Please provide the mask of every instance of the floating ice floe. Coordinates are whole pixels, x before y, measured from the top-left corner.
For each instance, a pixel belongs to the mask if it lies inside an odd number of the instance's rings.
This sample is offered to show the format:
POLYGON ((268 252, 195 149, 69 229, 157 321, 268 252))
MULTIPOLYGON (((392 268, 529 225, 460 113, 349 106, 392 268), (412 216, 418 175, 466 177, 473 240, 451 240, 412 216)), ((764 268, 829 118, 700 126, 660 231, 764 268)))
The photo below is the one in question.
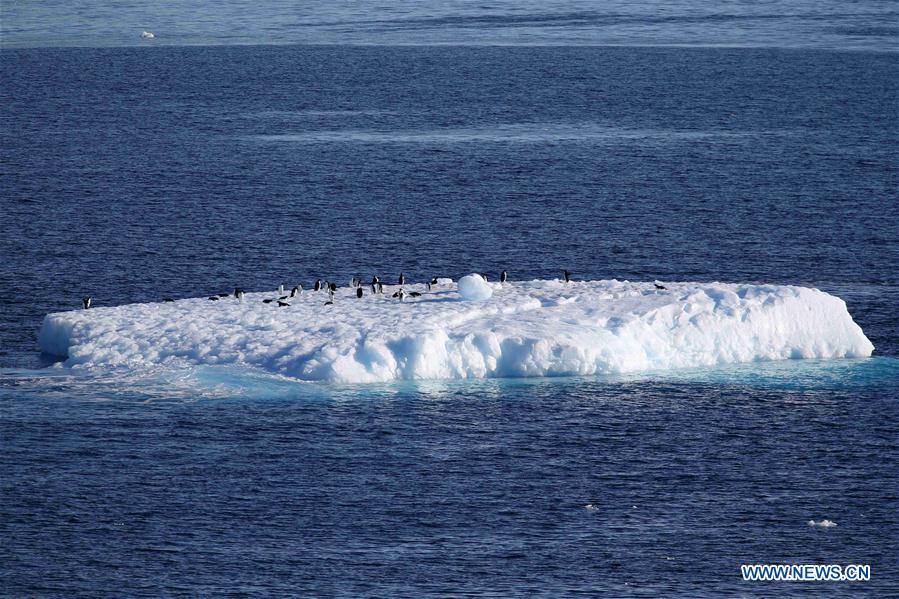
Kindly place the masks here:
POLYGON ((356 383, 405 379, 449 379, 575 375, 597 375, 785 359, 868 357, 874 348, 847 311, 844 301, 815 289, 788 286, 705 283, 668 283, 663 291, 648 282, 540 280, 489 284, 478 277, 491 291, 491 298, 465 302, 456 285, 405 285, 406 294, 417 290, 421 297, 408 296, 403 304, 391 296, 399 287, 385 286, 385 293, 357 298, 355 288, 338 288, 332 305, 324 305, 329 296, 323 292, 306 292, 290 300, 286 308, 262 301, 279 297, 274 293, 245 293, 242 303, 230 296, 214 302, 205 298, 105 307, 97 296, 91 309, 46 315, 38 337, 42 351, 66 357, 66 366, 116 366, 139 369, 154 365, 241 365, 298 379, 356 383))
POLYGON ((837 525, 836 523, 830 520, 826 519, 819 520, 821 521, 809 520, 808 525, 812 527, 818 527, 825 528, 836 527, 837 525))
POLYGON ((155 34, 151 32, 147 31, 143 31, 141 34, 141 38, 144 39, 155 39, 155 34))

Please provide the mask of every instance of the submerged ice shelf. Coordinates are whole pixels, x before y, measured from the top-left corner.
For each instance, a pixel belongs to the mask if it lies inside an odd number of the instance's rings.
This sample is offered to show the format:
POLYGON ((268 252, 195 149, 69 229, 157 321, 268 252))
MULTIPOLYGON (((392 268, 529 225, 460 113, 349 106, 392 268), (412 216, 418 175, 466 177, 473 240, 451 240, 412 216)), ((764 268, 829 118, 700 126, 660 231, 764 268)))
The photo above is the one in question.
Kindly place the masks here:
POLYGON ((791 286, 702 283, 672 283, 660 291, 651 284, 611 280, 566 283, 555 279, 493 284, 493 296, 483 301, 464 301, 452 283, 427 291, 424 285, 405 285, 405 292, 418 291, 423 295, 400 302, 391 296, 398 287, 385 286, 384 294, 356 298, 355 288, 338 288, 333 305, 325 305, 327 293, 305 291, 284 307, 261 301, 277 293, 247 293, 242 303, 231 297, 218 301, 196 298, 167 303, 136 304, 48 314, 45 318, 38 338, 43 351, 68 358, 64 364, 140 368, 158 364, 175 366, 197 364, 244 365, 304 380, 367 382, 400 379, 434 379, 609 374, 795 358, 869 357, 874 349, 840 299, 815 289, 791 286))

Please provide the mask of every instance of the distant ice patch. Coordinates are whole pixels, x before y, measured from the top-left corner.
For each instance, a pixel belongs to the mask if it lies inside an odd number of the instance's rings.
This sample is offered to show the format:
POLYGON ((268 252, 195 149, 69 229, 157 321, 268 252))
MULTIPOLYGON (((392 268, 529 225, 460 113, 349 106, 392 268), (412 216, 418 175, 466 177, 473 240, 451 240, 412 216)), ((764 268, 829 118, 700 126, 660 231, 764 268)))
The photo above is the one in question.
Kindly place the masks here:
POLYGON ((143 31, 141 34, 141 38, 144 39, 155 39, 155 34, 151 32, 147 31, 143 31))
POLYGON ((353 288, 338 288, 332 305, 325 305, 326 293, 308 291, 290 300, 289 308, 262 301, 279 297, 275 292, 247 293, 241 303, 231 296, 214 302, 203 298, 102 308, 103 299, 94 297, 96 308, 46 315, 38 339, 43 352, 67 357, 66 366, 114 366, 141 370, 152 366, 217 365, 244 366, 297 379, 357 383, 398 380, 604 375, 802 358, 858 358, 870 356, 874 347, 848 313, 843 300, 815 289, 789 286, 706 283, 666 283, 667 290, 657 290, 652 283, 542 280, 514 282, 493 286, 474 274, 474 288, 489 287, 491 295, 479 301, 462 301, 468 295, 467 284, 439 281, 437 285, 406 284, 404 290, 421 294, 402 303, 390 296, 399 288, 385 285, 385 293, 357 298, 353 288))
POLYGON ((835 522, 827 519, 823 519, 819 521, 811 520, 808 521, 808 525, 811 527, 829 528, 838 526, 835 522))

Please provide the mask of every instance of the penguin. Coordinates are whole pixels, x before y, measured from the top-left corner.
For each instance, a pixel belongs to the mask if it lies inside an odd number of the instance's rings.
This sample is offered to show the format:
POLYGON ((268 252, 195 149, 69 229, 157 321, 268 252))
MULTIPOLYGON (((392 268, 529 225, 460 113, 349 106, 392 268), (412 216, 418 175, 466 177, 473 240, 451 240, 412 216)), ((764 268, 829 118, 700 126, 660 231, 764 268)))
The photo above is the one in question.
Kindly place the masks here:
POLYGON ((500 275, 500 283, 504 283, 508 281, 508 276, 507 271, 503 270, 500 275))
POLYGON ((284 285, 282 284, 280 284, 278 290, 279 295, 285 294, 284 293, 284 285))
POLYGON ((336 285, 335 288, 329 288, 329 298, 331 302, 333 302, 333 298, 334 300, 336 285))
POLYGON ((335 293, 338 287, 336 283, 329 283, 328 287, 332 294, 335 293))
POLYGON ((278 299, 281 301, 288 299, 290 297, 287 295, 282 295, 284 296, 280 296, 278 299))
POLYGON ((170 298, 166 297, 168 298, 163 298, 162 302, 167 303, 173 302, 176 301, 172 298, 170 298))
POLYGON ((363 290, 361 286, 358 286, 356 290, 356 297, 360 299, 363 297, 363 290))
POLYGON ((82 305, 84 310, 91 308, 92 298, 88 296, 82 298, 82 305))
POLYGON ((563 270, 564 278, 566 283, 567 283, 571 281, 571 277, 570 279, 572 273, 567 270, 563 270))
POLYGON ((333 305, 333 300, 329 300, 324 303, 325 306, 329 305, 333 305))
POLYGON ((314 291, 320 291, 322 288, 322 283, 320 279, 317 279, 314 285, 314 291))
POLYGON ((393 295, 398 298, 400 302, 403 302, 406 294, 402 288, 400 288, 400 290, 393 295))
POLYGON ((219 295, 218 293, 218 298, 221 299, 225 298, 230 297, 230 294, 224 293, 220 293, 219 295))
POLYGON ((291 305, 287 302, 283 301, 278 301, 277 303, 278 307, 288 307, 291 305))
POLYGON ((220 299, 217 295, 215 296, 211 296, 207 299, 214 301, 218 301, 220 299))
POLYGON ((293 298, 297 296, 301 291, 301 287, 300 286, 296 286, 294 287, 293 287, 290 294, 290 298, 293 298))
POLYGON ((377 275, 374 275, 371 282, 371 286, 372 294, 376 294, 378 291, 378 286, 380 283, 379 279, 377 275))
POLYGON ((244 297, 244 291, 240 288, 235 288, 235 290, 234 295, 239 302, 243 302, 242 301, 244 297))
POLYGON ((403 273, 400 273, 398 280, 398 284, 401 286, 405 284, 405 277, 403 273))
POLYGON ((654 287, 658 290, 667 290, 667 287, 658 283, 654 283, 654 287))
POLYGON ((485 275, 481 273, 480 272, 480 276, 484 279, 485 282, 489 282, 488 277, 485 275))
POLYGON ((409 295, 411 297, 421 297, 422 294, 419 292, 412 291, 414 292, 410 292, 409 295))
POLYGON ((270 299, 265 299, 264 298, 263 303, 268 304, 274 302, 272 301, 276 301, 272 298, 268 298, 270 299))
POLYGON ((383 294, 383 284, 379 281, 377 284, 378 292, 379 294, 383 294))

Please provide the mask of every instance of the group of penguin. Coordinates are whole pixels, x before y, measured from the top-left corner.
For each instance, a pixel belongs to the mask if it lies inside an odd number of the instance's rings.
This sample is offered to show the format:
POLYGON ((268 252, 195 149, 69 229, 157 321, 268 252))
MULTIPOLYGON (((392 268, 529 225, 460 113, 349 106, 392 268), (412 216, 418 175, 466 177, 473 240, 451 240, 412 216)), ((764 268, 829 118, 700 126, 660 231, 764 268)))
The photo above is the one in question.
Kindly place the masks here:
MULTIPOLYGON (((279 285, 279 298, 268 298, 261 301, 266 304, 277 302, 277 307, 287 307, 291 305, 287 300, 297 297, 304 291, 302 285, 294 286, 287 295, 284 286, 279 285)), ((327 290, 330 298, 323 305, 332 305, 334 301, 334 296, 338 287, 336 283, 330 282, 323 282, 318 278, 313 287, 313 291, 327 290)), ((399 290, 392 294, 392 298, 396 298, 402 303, 406 297, 420 297, 422 293, 413 291, 408 293, 403 290, 406 280, 404 273, 400 273, 398 280, 399 290)), ((209 300, 216 301, 230 297, 234 297, 239 301, 243 300, 245 293, 242 288, 235 288, 233 295, 226 293, 209 296, 209 300)), ((383 285, 378 276, 374 275, 370 284, 371 294, 383 294, 383 285)), ((356 297, 360 299, 364 296, 362 279, 358 277, 352 277, 351 286, 356 289, 356 297)), ((82 299, 82 309, 90 309, 93 300, 89 296, 82 299)), ((571 282, 572 273, 567 270, 562 270, 566 283, 571 282)), ((429 292, 433 286, 438 284, 438 279, 435 277, 426 284, 429 292)), ((508 279, 508 274, 505 270, 500 273, 500 282, 505 283, 508 279)), ((659 290, 666 290, 666 287, 658 283, 654 283, 655 288, 659 290)), ((162 302, 175 302, 173 298, 165 297, 162 302)), ((480 274, 486 282, 488 279, 486 275, 480 274)))
MULTIPOLYGON (((324 290, 328 292, 329 298, 323 305, 333 305, 335 294, 338 288, 338 284, 317 279, 313 287, 313 291, 318 292, 324 290)), ((290 291, 289 295, 283 295, 277 298, 264 299, 262 303, 271 303, 276 301, 279 307, 290 307, 288 300, 297 296, 303 292, 303 285, 297 285, 290 291)), ((407 297, 421 297, 421 292, 405 292, 402 287, 406 283, 405 275, 401 273, 398 280, 399 290, 391 296, 402 301, 407 297)), ((352 277, 351 286, 356 289, 356 296, 359 300, 364 297, 364 285, 361 277, 352 277)), ((371 295, 384 293, 383 284, 378 276, 374 275, 370 283, 371 295)), ((437 279, 433 278, 428 284, 428 288, 437 283, 437 279)), ((282 284, 279 288, 279 293, 284 293, 284 287, 282 284)), ((243 292, 237 297, 237 289, 234 296, 242 300, 243 292)), ((214 296, 208 299, 219 299, 214 296)))
MULTIPOLYGON (((263 299, 262 302, 268 304, 276 302, 278 307, 287 307, 291 305, 287 300, 297 297, 304 291, 302 285, 298 285, 292 288, 289 294, 285 294, 285 287, 281 284, 278 291, 281 295, 276 298, 263 299)), ((338 288, 338 284, 317 279, 313 287, 313 291, 317 292, 325 290, 329 293, 329 299, 323 305, 333 305, 335 294, 338 288)), ((406 292, 403 287, 406 283, 406 278, 404 274, 400 273, 397 284, 400 288, 391 295, 402 303, 408 297, 421 297, 422 293, 416 291, 406 292)), ((368 286, 372 295, 384 294, 384 286, 378 275, 374 275, 368 286)), ((243 301, 244 291, 240 288, 236 288, 233 294, 219 294, 208 297, 211 302, 234 296, 239 301, 243 301)), ((356 296, 359 300, 364 297, 364 287, 363 280, 359 277, 352 277, 351 286, 356 289, 356 296)), ((425 284, 429 292, 438 282, 438 278, 434 277, 425 284)), ((502 271, 500 275, 500 282, 505 283, 508 279, 508 271, 502 271)), ((570 276, 569 271, 565 271, 567 282, 570 276)), ((486 281, 488 276, 480 274, 486 281)), ((174 300, 165 297, 166 302, 174 300)))

